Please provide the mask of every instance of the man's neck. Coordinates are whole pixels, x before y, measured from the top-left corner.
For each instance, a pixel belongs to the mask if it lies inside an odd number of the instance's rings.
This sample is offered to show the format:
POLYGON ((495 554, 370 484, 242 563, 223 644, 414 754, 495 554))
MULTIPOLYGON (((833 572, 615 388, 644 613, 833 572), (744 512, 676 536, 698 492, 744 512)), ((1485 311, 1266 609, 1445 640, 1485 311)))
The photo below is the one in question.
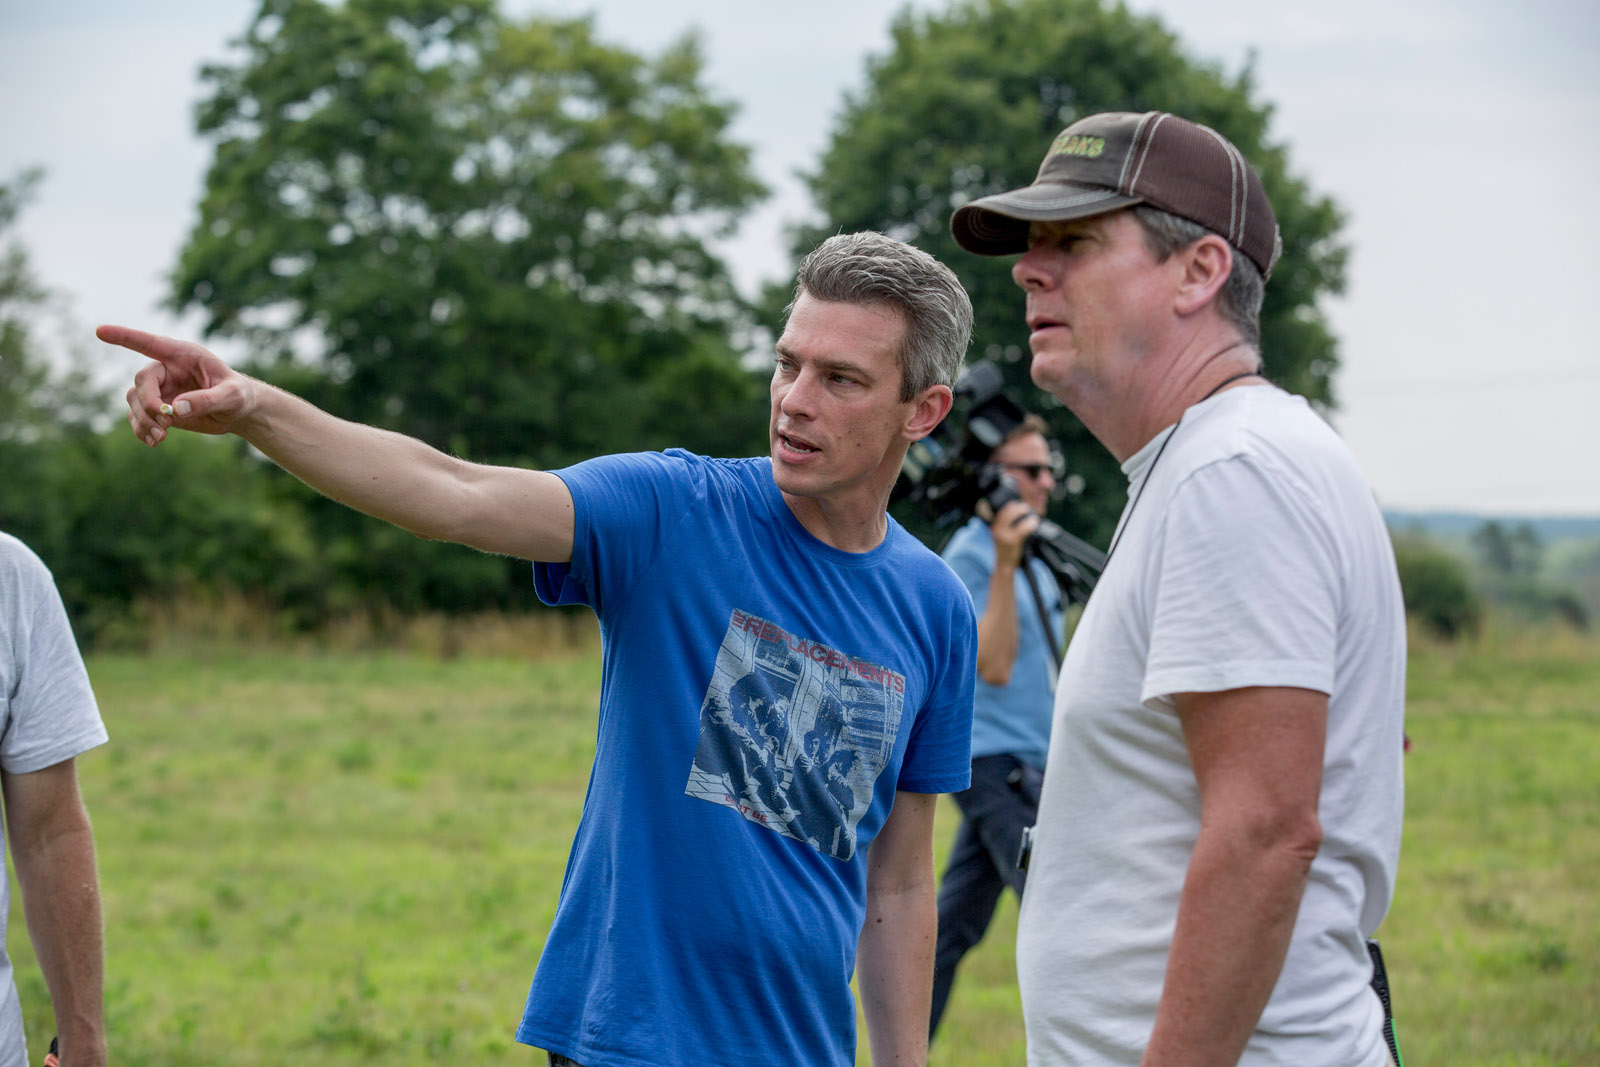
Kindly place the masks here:
POLYGON ((782 493, 784 501, 800 525, 816 539, 838 550, 853 553, 866 553, 878 547, 887 535, 887 506, 889 493, 885 492, 875 504, 831 501, 782 493))
POLYGON ((1250 379, 1242 376, 1260 371, 1259 349, 1234 335, 1208 338, 1198 338, 1172 356, 1157 363, 1152 362, 1134 372, 1126 383, 1124 395, 1090 417, 1079 417, 1119 463, 1123 463, 1164 430, 1177 422, 1188 408, 1218 392, 1249 384, 1250 379))

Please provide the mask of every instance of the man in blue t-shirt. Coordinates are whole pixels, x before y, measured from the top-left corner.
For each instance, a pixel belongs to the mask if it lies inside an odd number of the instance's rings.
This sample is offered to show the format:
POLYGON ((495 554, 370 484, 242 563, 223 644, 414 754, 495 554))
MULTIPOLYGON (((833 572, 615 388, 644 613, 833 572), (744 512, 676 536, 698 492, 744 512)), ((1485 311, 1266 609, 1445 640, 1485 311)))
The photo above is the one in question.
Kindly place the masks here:
POLYGON ((1063 638, 1061 587, 1047 563, 1025 549, 1046 511, 1055 482, 1054 462, 1043 419, 1029 413, 992 452, 987 461, 1012 480, 1020 497, 987 516, 974 516, 951 538, 942 555, 971 593, 978 616, 977 684, 974 695, 971 786, 953 796, 963 815, 940 886, 930 1036, 937 1031, 960 960, 984 937, 1004 889, 1009 886, 1021 897, 1025 875, 1017 866, 1023 831, 1035 823, 1051 724, 1056 654, 1063 638))
POLYGON ((596 761, 553 923, 517 1038, 581 1067, 679 1067, 855 1063, 854 973, 876 1063, 924 1063, 936 917, 931 841, 936 795, 967 786, 976 635, 970 598, 950 570, 885 513, 906 449, 946 416, 971 327, 971 304, 950 270, 911 246, 871 233, 831 237, 804 261, 775 355, 767 457, 720 461, 678 452, 602 457, 556 473, 470 464, 400 435, 343 421, 231 369, 202 347, 119 327, 101 327, 99 337, 151 356, 129 393, 133 431, 154 446, 173 428, 237 435, 326 495, 418 534, 533 560, 537 593, 549 603, 588 603, 600 619, 604 651, 596 761))

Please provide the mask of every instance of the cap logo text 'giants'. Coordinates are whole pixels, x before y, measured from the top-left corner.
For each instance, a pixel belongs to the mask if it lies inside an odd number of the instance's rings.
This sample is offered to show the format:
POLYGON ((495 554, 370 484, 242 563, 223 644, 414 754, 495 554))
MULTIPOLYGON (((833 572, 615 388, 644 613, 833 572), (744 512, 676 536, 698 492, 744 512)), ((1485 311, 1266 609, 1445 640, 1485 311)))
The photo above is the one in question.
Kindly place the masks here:
POLYGON ((1095 158, 1101 155, 1105 148, 1105 139, 1101 137, 1074 134, 1069 136, 1063 133, 1052 146, 1051 154, 1064 154, 1087 158, 1095 158))

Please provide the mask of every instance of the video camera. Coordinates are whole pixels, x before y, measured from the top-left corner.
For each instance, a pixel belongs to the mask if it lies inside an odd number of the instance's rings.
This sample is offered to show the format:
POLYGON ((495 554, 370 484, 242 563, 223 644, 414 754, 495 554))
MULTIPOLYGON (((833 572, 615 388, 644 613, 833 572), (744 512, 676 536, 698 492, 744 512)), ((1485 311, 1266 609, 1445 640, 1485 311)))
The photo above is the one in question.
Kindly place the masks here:
MULTIPOLYGON (((975 514, 987 519, 1020 495, 1016 482, 1001 467, 990 462, 990 456, 1023 421, 1026 413, 1005 391, 1002 373, 994 363, 985 360, 970 367, 953 386, 955 401, 951 414, 934 433, 910 446, 890 501, 906 500, 937 528, 951 527, 975 514)), ((1045 562, 1054 574, 1065 598, 1085 603, 1105 563, 1105 554, 1045 519, 1028 541, 1027 550, 1045 562)))

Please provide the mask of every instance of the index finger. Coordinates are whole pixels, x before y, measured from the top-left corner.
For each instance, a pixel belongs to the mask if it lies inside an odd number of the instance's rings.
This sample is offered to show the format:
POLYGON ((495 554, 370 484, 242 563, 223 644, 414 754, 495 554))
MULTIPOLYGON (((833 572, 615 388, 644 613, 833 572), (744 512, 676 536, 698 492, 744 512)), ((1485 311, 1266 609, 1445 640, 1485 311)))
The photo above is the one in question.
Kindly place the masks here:
POLYGON ((170 360, 198 354, 202 349, 196 344, 128 327, 106 324, 98 327, 95 332, 98 339, 104 342, 126 348, 164 363, 170 360))

